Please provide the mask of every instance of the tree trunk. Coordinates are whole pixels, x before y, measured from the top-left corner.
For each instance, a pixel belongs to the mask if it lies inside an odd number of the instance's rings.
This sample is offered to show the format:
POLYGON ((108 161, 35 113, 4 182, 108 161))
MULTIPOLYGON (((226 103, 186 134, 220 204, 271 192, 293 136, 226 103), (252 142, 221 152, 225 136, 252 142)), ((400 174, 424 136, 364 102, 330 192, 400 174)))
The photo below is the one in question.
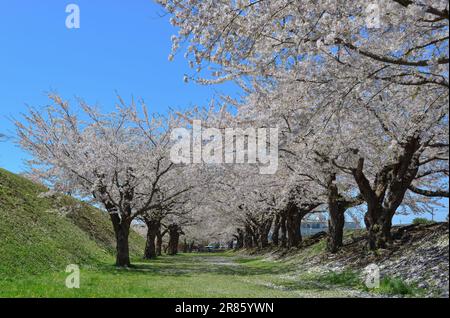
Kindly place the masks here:
POLYGON ((264 248, 268 246, 268 234, 270 233, 263 228, 260 231, 259 242, 259 246, 260 248, 264 248))
POLYGON ((156 248, 155 243, 156 233, 152 231, 148 230, 147 234, 147 238, 146 243, 144 254, 144 259, 152 259, 156 258, 157 254, 156 253, 156 248))
POLYGON ((336 178, 335 174, 332 174, 328 181, 328 202, 329 216, 328 225, 329 231, 327 241, 327 249, 332 253, 336 253, 343 245, 343 233, 345 221, 346 202, 340 200, 338 189, 334 182, 336 178))
POLYGON ((272 224, 272 218, 269 219, 265 220, 264 220, 260 226, 259 229, 259 246, 260 248, 264 248, 268 246, 269 244, 269 238, 268 238, 272 224))
POLYGON ((162 236, 160 232, 156 234, 156 254, 157 256, 161 256, 162 254, 162 236))
POLYGON ((188 252, 191 253, 193 252, 195 242, 193 241, 195 240, 192 240, 189 245, 188 248, 188 252))
POLYGON ((287 246, 287 233, 286 218, 286 214, 284 211, 282 215, 281 214, 280 229, 281 230, 280 245, 281 247, 286 248, 287 246))
POLYGON ((257 229, 256 228, 252 228, 251 235, 252 233, 252 246, 254 247, 258 247, 259 245, 259 234, 257 229))
POLYGON ((144 253, 144 259, 152 259, 156 258, 157 254, 156 250, 155 239, 157 235, 157 233, 160 227, 160 225, 159 221, 155 220, 148 220, 147 222, 146 220, 147 230, 147 236, 146 245, 144 253))
POLYGON ((388 213, 387 215, 383 215, 383 216, 380 220, 381 225, 380 228, 380 235, 377 241, 377 243, 378 247, 382 248, 386 248, 388 246, 386 245, 391 245, 393 241, 392 240, 391 230, 392 226, 392 218, 388 213))
POLYGON ((253 242, 253 236, 252 231, 249 225, 247 225, 245 226, 244 239, 244 248, 250 248, 254 247, 253 242))
POLYGON ((272 235, 272 241, 275 246, 278 246, 279 242, 280 223, 280 216, 278 213, 275 217, 274 223, 274 227, 272 235))
POLYGON ((372 223, 369 225, 368 234, 368 245, 370 250, 375 250, 378 248, 384 248, 383 239, 382 241, 381 236, 379 233, 381 229, 379 224, 377 223, 372 223))
POLYGON ((187 253, 188 251, 188 244, 186 238, 185 238, 183 242, 183 253, 187 253))
POLYGON ((345 222, 345 209, 341 209, 337 208, 334 212, 330 207, 330 217, 328 222, 329 230, 328 236, 327 243, 328 250, 332 253, 336 253, 343 245, 343 233, 345 222))
POLYGON ((370 226, 370 221, 368 217, 367 213, 365 214, 363 219, 366 230, 369 230, 370 226))
POLYGON ((156 233, 156 254, 157 256, 161 256, 162 254, 162 248, 163 238, 164 234, 162 233, 161 232, 161 225, 156 233))
POLYGON ((237 235, 235 236, 236 240, 236 244, 235 249, 240 249, 244 247, 244 233, 242 229, 238 228, 237 231, 237 235))
POLYGON ((300 228, 301 226, 301 218, 297 206, 294 204, 289 204, 287 211, 286 225, 288 234, 287 248, 298 247, 302 240, 300 228))
POLYGON ((179 234, 177 233, 172 233, 172 235, 169 231, 169 235, 168 252, 167 250, 168 255, 176 255, 178 252, 179 234))
POLYGON ((392 219, 397 209, 401 204, 404 198, 406 192, 412 183, 416 176, 420 166, 421 144, 421 140, 419 136, 410 136, 402 146, 402 151, 398 156, 395 164, 385 166, 376 174, 373 187, 363 172, 364 164, 364 158, 360 158, 356 168, 352 169, 352 173, 360 191, 360 192, 367 204, 367 212, 365 216, 366 227, 368 227, 369 239, 369 247, 372 251, 377 248, 385 248, 387 244, 392 243, 391 231, 392 219))
POLYGON ((375 250, 378 246, 377 242, 380 236, 379 235, 380 230, 379 221, 383 211, 382 204, 388 186, 391 167, 383 167, 377 174, 375 178, 374 187, 376 191, 372 189, 372 187, 369 181, 365 176, 363 171, 364 159, 360 158, 358 162, 357 168, 352 171, 354 178, 363 197, 367 205, 367 211, 364 217, 364 221, 368 230, 368 244, 370 250, 375 250))
POLYGON ((392 223, 392 216, 383 211, 381 216, 374 222, 370 224, 369 229, 369 247, 372 251, 378 248, 385 248, 392 243, 392 237, 391 233, 392 223))
POLYGON ((116 266, 121 267, 130 267, 129 248, 129 242, 128 242, 131 220, 121 219, 118 214, 112 214, 110 215, 116 239, 116 266))
POLYGON ((365 216, 365 222, 368 229, 368 244, 370 250, 375 250, 378 248, 386 248, 388 244, 392 243, 391 231, 392 223, 392 219, 396 209, 395 207, 392 211, 385 209, 378 201, 374 204, 368 204, 368 208, 367 212, 365 216))
POLYGON ((168 255, 176 255, 178 252, 179 238, 182 233, 180 226, 176 224, 170 224, 168 228, 169 238, 168 251, 168 255))

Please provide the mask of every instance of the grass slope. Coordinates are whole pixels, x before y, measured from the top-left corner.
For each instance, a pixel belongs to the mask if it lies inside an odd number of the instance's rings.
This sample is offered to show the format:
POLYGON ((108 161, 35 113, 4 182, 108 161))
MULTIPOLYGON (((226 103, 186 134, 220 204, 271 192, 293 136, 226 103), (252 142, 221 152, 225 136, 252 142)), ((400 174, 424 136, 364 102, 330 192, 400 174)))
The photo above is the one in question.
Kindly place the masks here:
MULTIPOLYGON (((163 256, 151 261, 139 260, 145 241, 134 232, 131 237, 130 245, 134 260, 132 268, 120 269, 113 266, 114 237, 109 220, 104 213, 86 204, 66 196, 41 197, 48 189, 0 169, 0 297, 221 297, 247 297, 254 298, 277 297, 386 297, 397 295, 408 297, 424 297, 425 291, 407 283, 402 279, 383 272, 380 288, 374 290, 365 288, 362 270, 368 262, 383 263, 400 254, 401 264, 406 264, 404 260, 420 258, 415 255, 406 253, 427 247, 423 240, 436 247, 441 236, 447 237, 440 248, 447 249, 447 254, 443 253, 448 276, 448 225, 429 225, 423 229, 409 229, 410 242, 393 251, 393 256, 384 257, 383 251, 369 252, 364 250, 364 231, 352 231, 345 234, 344 247, 337 255, 326 253, 325 238, 313 240, 301 249, 260 251, 255 255, 249 255, 250 251, 217 253, 183 254, 175 256, 163 256), (80 289, 65 288, 65 267, 72 263, 80 265, 80 289)), ((432 249, 427 254, 430 260, 441 254, 432 249)), ((385 270, 393 266, 389 263, 385 270)))
MULTIPOLYGON (((61 195, 47 197, 43 194, 47 193, 48 189, 19 176, 0 169, 0 279, 10 279, 15 276, 26 274, 40 274, 55 271, 63 271, 68 264, 91 265, 97 265, 103 263, 112 263, 114 259, 115 242, 114 235, 109 218, 102 212, 85 203, 81 202, 70 197, 61 195)), ((130 239, 130 249, 133 257, 138 257, 144 249, 144 241, 137 233, 132 233, 130 239)))

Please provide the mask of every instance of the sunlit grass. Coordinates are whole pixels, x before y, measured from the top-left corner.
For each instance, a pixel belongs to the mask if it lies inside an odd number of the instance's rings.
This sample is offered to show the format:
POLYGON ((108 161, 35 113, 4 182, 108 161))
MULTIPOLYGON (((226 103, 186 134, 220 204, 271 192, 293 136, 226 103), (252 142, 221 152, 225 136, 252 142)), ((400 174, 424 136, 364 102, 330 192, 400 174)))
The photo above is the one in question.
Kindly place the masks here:
POLYGON ((67 274, 62 272, 37 276, 31 276, 0 281, 0 297, 6 297, 294 297, 295 294, 285 291, 269 288, 258 283, 262 279, 267 279, 274 273, 273 266, 262 266, 256 260, 254 265, 247 264, 243 266, 233 264, 230 258, 230 264, 214 264, 213 257, 223 259, 223 254, 212 254, 201 254, 179 255, 174 257, 166 256, 147 262, 135 262, 131 268, 121 269, 105 264, 97 268, 81 269, 80 289, 69 289, 65 287, 65 281, 67 274))

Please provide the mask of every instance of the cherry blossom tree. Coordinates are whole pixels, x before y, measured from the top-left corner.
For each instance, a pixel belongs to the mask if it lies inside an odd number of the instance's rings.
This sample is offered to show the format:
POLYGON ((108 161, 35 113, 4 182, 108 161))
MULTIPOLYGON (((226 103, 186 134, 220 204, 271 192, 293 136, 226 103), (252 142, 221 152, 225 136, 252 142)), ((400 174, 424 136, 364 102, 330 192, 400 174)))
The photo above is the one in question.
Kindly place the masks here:
MULTIPOLYGON (((338 2, 334 1, 228 1, 218 2, 168 0, 161 2, 172 15, 172 24, 179 28, 179 34, 173 37, 173 54, 180 50, 180 44, 187 43, 186 56, 196 73, 191 77, 201 83, 209 84, 232 80, 238 82, 247 94, 243 104, 226 97, 229 103, 236 106, 245 117, 259 124, 284 123, 285 130, 294 142, 302 143, 308 140, 322 146, 322 149, 313 149, 308 161, 320 159, 322 163, 316 166, 320 181, 324 186, 331 215, 339 215, 351 200, 340 201, 339 187, 357 197, 356 188, 368 208, 365 218, 371 248, 382 247, 391 241, 390 230, 393 216, 405 201, 405 197, 414 198, 407 191, 424 196, 448 196, 448 171, 448 4, 444 1, 406 1, 386 0, 377 2, 376 16, 370 16, 367 1, 338 2), (349 175, 353 179, 353 186, 348 187, 349 175)), ((296 187, 304 188, 304 181, 294 178, 289 189, 295 194, 296 187)), ((304 162, 293 170, 302 173, 310 164, 304 162)), ((294 149, 293 153, 297 155, 307 150, 294 149)), ((322 197, 319 189, 313 196, 322 197)), ((292 140, 286 147, 293 147, 292 140)), ((340 244, 339 239, 331 245, 340 244)), ((330 224, 331 232, 336 227, 330 224)))
MULTIPOLYGON (((275 76, 276 71, 299 63, 304 65, 304 75, 312 74, 307 64, 318 62, 318 58, 329 57, 337 63, 342 62, 341 57, 346 55, 359 56, 364 64, 378 63, 391 73, 385 76, 381 73, 372 74, 382 79, 396 82, 416 84, 424 82, 448 86, 448 81, 441 72, 448 64, 448 2, 441 0, 383 0, 374 2, 360 1, 343 2, 326 0, 320 1, 290 1, 286 0, 266 1, 262 0, 248 1, 226 1, 216 2, 196 0, 160 0, 160 2, 172 16, 171 23, 180 29, 178 35, 172 37, 173 49, 172 56, 180 50, 182 44, 187 43, 186 54, 191 66, 197 71, 206 71, 205 77, 201 76, 197 79, 206 82, 218 82, 245 76, 255 77, 262 76, 275 76)), ((352 69, 359 69, 362 65, 353 63, 346 66, 352 69)))
POLYGON ((130 266, 128 239, 131 221, 151 211, 160 208, 185 191, 177 189, 173 191, 166 190, 163 200, 158 195, 162 185, 167 178, 177 177, 176 166, 169 159, 168 152, 170 148, 170 132, 173 125, 177 125, 175 121, 158 116, 148 115, 145 106, 143 120, 137 120, 135 102, 127 107, 120 97, 116 112, 103 114, 80 99, 78 104, 83 113, 79 115, 73 113, 69 103, 56 95, 49 95, 53 103, 42 111, 30 109, 23 122, 16 122, 20 145, 34 156, 29 163, 34 174, 59 191, 69 191, 74 195, 87 198, 91 197, 94 202, 103 206, 110 216, 116 237, 117 249, 116 266, 130 266))

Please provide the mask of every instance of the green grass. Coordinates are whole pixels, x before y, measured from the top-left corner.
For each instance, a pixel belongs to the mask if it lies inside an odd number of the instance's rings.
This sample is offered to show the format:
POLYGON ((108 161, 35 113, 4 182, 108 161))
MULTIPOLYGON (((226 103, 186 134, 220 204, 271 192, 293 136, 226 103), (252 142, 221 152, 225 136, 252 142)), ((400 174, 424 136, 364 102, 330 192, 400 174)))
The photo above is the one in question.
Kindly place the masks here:
POLYGON ((252 297, 295 297, 296 293, 270 288, 260 284, 260 279, 267 279, 277 272, 275 267, 261 267, 257 259, 255 264, 248 263, 240 265, 232 262, 233 256, 222 256, 206 254, 184 254, 175 256, 164 256, 152 261, 136 263, 131 269, 120 269, 107 265, 90 268, 81 268, 80 289, 69 289, 65 287, 65 279, 67 274, 63 272, 49 273, 37 276, 28 276, 21 279, 7 280, 0 281, 0 297, 252 297))
POLYGON ((325 252, 327 247, 327 243, 325 239, 323 239, 318 242, 307 247, 302 248, 301 253, 293 255, 293 257, 288 257, 289 261, 287 263, 293 264, 302 263, 316 256, 321 255, 325 252))
POLYGON ((17 277, 0 280, 0 297, 65 297, 70 298, 89 297, 130 297, 134 298, 153 297, 169 298, 202 297, 230 298, 237 297, 255 298, 280 297, 354 297, 364 292, 379 295, 390 295, 397 294, 411 296, 418 293, 406 293, 394 285, 392 279, 388 285, 383 282, 379 290, 364 290, 356 272, 328 273, 316 274, 296 272, 296 268, 283 263, 248 257, 244 258, 231 254, 198 254, 194 253, 160 257, 155 260, 147 261, 133 260, 135 265, 127 269, 119 269, 107 263, 81 267, 80 289, 69 289, 65 287, 65 280, 68 274, 62 271, 17 277))
POLYGON ((363 292, 378 295, 391 295, 414 296, 421 295, 420 290, 398 279, 384 277, 378 289, 366 290, 357 271, 309 273, 307 268, 302 267, 301 261, 322 254, 326 248, 326 240, 321 241, 304 249, 301 255, 293 255, 282 261, 276 261, 230 252, 194 254, 182 254, 175 256, 165 256, 149 261, 142 261, 141 257, 145 241, 134 232, 129 239, 133 266, 127 269, 114 268, 114 234, 108 217, 98 209, 67 196, 45 197, 40 196, 48 190, 23 178, 0 169, 0 297, 220 297, 249 297, 254 298, 277 297, 353 297, 363 292), (81 270, 80 289, 69 289, 65 287, 66 274, 65 269, 68 264, 78 264, 81 270))
POLYGON ((248 257, 244 258, 229 253, 217 254, 209 253, 199 254, 193 253, 174 256, 164 256, 154 260, 143 262, 135 258, 133 267, 126 269, 119 269, 111 265, 105 264, 93 267, 81 266, 80 289, 69 289, 65 287, 65 280, 68 274, 62 271, 42 274, 35 276, 31 275, 0 280, 0 297, 132 297, 136 298, 145 297, 179 298, 192 297, 204 297, 227 298, 239 297, 256 298, 279 297, 347 297, 354 296, 354 291, 360 291, 356 278, 356 274, 352 272, 316 274, 295 274, 296 269, 283 263, 248 257))
POLYGON ((317 281, 328 285, 336 285, 350 287, 362 287, 361 280, 357 272, 350 270, 346 270, 341 272, 329 272, 318 277, 317 276, 317 281))
POLYGON ((314 244, 310 247, 311 255, 317 255, 323 253, 325 250, 326 252, 327 244, 326 240, 322 240, 314 244))
POLYGON ((330 272, 316 278, 317 281, 323 283, 330 285, 357 288, 363 291, 377 293, 375 294, 389 295, 412 296, 421 296, 424 291, 415 286, 407 283, 401 279, 387 276, 381 279, 379 287, 377 288, 370 289, 365 286, 358 272, 350 270, 346 270, 341 272, 330 272))
MULTIPOLYGON (((107 215, 87 204, 66 196, 43 197, 41 193, 46 193, 48 189, 19 176, 0 169, 0 280, 8 277, 21 276, 29 274, 40 274, 63 270, 68 264, 93 265, 101 263, 114 263, 115 241, 111 223, 107 215)), ((131 254, 136 257, 142 254, 144 247, 144 240, 135 233, 130 236, 131 254)))
POLYGON ((381 294, 390 295, 415 296, 421 296, 423 292, 422 290, 413 285, 411 285, 399 278, 388 277, 384 277, 380 282, 380 287, 374 290, 376 292, 381 294))
POLYGON ((261 264, 262 258, 260 257, 238 257, 240 258, 236 258, 234 261, 239 264, 245 264, 249 265, 254 264, 261 264))

